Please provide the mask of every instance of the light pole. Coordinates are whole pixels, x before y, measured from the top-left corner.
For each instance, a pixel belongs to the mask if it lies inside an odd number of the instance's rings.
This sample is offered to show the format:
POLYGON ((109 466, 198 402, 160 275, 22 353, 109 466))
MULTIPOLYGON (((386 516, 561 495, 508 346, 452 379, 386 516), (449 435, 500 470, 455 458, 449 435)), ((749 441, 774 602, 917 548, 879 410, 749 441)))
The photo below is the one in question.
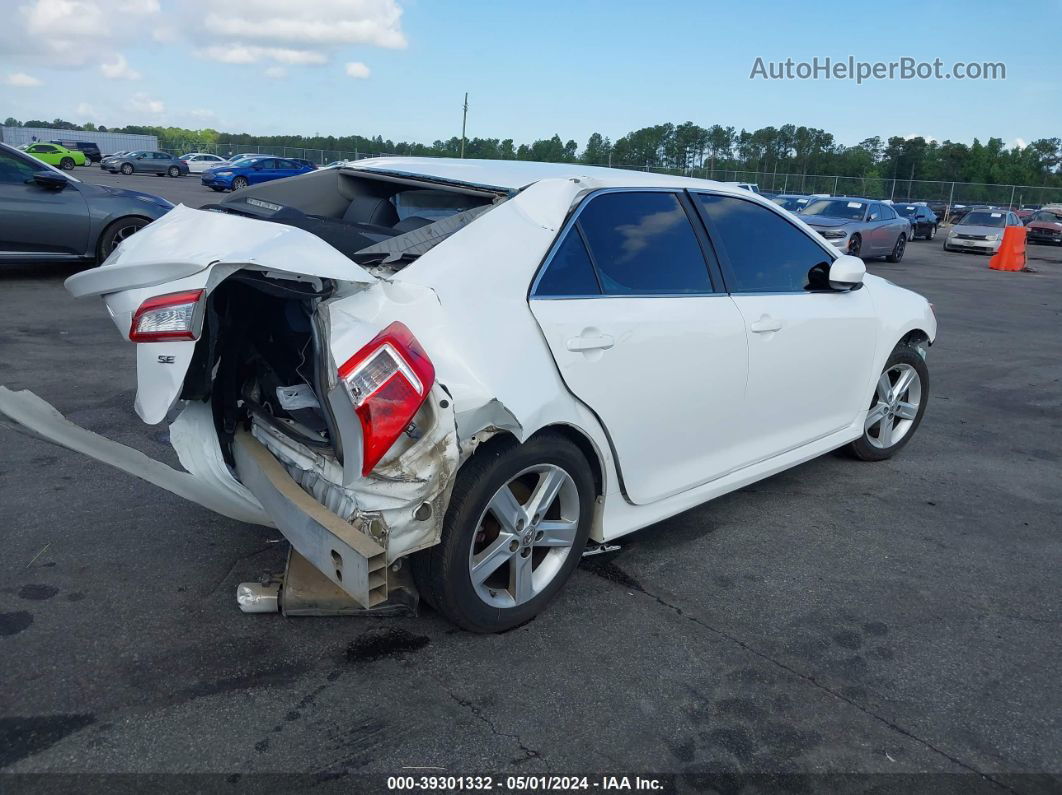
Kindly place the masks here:
POLYGON ((460 157, 464 159, 466 136, 466 129, 468 106, 468 92, 465 92, 465 96, 464 100, 463 109, 462 134, 461 138, 460 157))

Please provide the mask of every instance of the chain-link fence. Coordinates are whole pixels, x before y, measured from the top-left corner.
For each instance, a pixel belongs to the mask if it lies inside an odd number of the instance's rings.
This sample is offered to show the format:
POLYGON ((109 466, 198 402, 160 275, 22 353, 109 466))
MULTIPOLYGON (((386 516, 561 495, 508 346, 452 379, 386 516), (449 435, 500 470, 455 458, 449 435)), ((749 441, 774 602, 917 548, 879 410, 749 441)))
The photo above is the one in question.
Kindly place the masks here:
MULTIPOLYGON (((903 201, 940 201, 950 205, 985 204, 1018 208, 1062 203, 1062 188, 1024 185, 1012 185, 875 177, 854 177, 835 175, 798 174, 701 167, 684 169, 639 165, 610 163, 605 166, 715 180, 756 184, 761 192, 808 194, 823 194, 903 201)), ((338 161, 347 161, 389 155, 381 152, 348 151, 221 142, 213 144, 173 141, 162 141, 160 149, 179 156, 194 151, 229 157, 239 154, 268 154, 280 157, 308 160, 319 166, 338 161)))

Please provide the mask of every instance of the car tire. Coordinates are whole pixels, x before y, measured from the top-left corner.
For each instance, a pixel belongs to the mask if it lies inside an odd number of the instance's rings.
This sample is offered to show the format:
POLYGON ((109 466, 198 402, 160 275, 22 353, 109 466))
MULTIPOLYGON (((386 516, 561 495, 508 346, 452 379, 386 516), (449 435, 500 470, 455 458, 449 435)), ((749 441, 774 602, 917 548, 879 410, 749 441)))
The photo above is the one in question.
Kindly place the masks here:
POLYGON ((116 220, 106 227, 100 237, 96 247, 97 264, 102 263, 121 242, 150 223, 151 219, 135 216, 127 216, 116 220))
POLYGON ((132 174, 134 170, 133 166, 128 163, 123 163, 120 168, 121 173, 127 176, 132 174))
POLYGON ((902 343, 895 348, 887 361, 877 382, 864 425, 863 435, 847 447, 848 451, 862 461, 881 461, 892 457, 908 443, 921 423, 929 398, 929 372, 925 360, 914 347, 902 343), (897 392, 896 388, 901 378, 909 380, 897 392))
POLYGON ((544 433, 521 445, 507 439, 485 444, 459 471, 444 520, 440 544, 411 556, 412 572, 423 599, 452 622, 465 630, 481 633, 502 632, 532 620, 556 596, 581 559, 591 527, 596 492, 590 467, 579 448, 559 434, 544 433), (548 485, 556 489, 545 508, 534 505, 534 496, 548 485), (511 518, 505 523, 498 516, 507 512, 511 518), (477 565, 484 574, 476 575, 477 565))
POLYGON ((893 263, 897 263, 902 260, 906 246, 906 235, 902 233, 897 239, 897 240, 891 253, 885 257, 887 261, 893 263))
POLYGON ((171 178, 180 177, 180 171, 177 166, 170 166, 167 172, 171 178))
POLYGON ((248 182, 246 178, 241 176, 238 176, 233 179, 232 186, 232 191, 240 190, 248 186, 248 182))
POLYGON ((848 250, 848 254, 857 257, 861 257, 861 236, 857 234, 850 239, 848 250))
POLYGON ((937 230, 937 225, 931 225, 926 237, 927 240, 931 240, 935 239, 936 234, 937 230))
POLYGON ((75 163, 73 159, 69 157, 63 157, 60 161, 60 168, 64 170, 71 170, 75 167, 75 163))

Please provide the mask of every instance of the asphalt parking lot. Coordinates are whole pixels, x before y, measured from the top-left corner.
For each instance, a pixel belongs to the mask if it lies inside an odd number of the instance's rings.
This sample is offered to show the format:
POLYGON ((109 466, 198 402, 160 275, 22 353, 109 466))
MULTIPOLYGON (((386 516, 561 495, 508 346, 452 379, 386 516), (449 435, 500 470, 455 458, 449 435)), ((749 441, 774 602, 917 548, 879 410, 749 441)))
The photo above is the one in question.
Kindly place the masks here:
MULTIPOLYGON (((830 454, 626 538, 619 552, 585 561, 551 609, 525 626, 496 637, 465 634, 425 608, 417 618, 293 618, 239 613, 235 585, 283 568, 285 546, 276 532, 228 520, 72 453, 0 428, 0 569, 0 768, 13 773, 297 772, 325 779, 412 772, 555 774, 683 773, 689 786, 718 773, 937 773, 956 786, 1056 792, 1062 784, 1062 540, 1062 333, 1062 248, 1030 247, 1032 273, 989 272, 985 256, 943 253, 938 240, 911 244, 902 263, 871 262, 869 270, 925 294, 935 305, 941 332, 929 355, 933 394, 919 434, 896 459, 872 465, 830 454)), ((134 357, 97 301, 75 302, 61 287, 71 269, 39 267, 0 271, 0 384, 33 390, 80 424, 175 464, 163 426, 145 427, 133 413, 134 357)), ((78 168, 76 177, 153 192, 195 207, 218 199, 193 177, 112 176, 78 168)))
POLYGON ((76 167, 71 173, 74 177, 89 182, 151 193, 162 196, 177 204, 182 204, 195 208, 214 203, 223 198, 227 193, 215 191, 201 184, 199 173, 175 178, 145 174, 125 175, 106 171, 96 166, 76 167))

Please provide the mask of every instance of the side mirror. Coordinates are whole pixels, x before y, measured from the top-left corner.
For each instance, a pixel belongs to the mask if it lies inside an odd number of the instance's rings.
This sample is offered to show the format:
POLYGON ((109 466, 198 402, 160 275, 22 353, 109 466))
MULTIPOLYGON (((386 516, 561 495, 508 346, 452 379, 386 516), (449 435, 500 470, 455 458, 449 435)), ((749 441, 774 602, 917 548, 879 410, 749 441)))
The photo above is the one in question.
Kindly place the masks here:
POLYGON ((34 173, 31 181, 36 184, 42 187, 54 190, 61 190, 69 184, 69 180, 65 175, 49 171, 40 171, 34 173))
POLYGON ((835 290, 847 291, 861 287, 866 270, 864 262, 858 257, 850 255, 841 255, 830 265, 828 278, 830 287, 835 290))

